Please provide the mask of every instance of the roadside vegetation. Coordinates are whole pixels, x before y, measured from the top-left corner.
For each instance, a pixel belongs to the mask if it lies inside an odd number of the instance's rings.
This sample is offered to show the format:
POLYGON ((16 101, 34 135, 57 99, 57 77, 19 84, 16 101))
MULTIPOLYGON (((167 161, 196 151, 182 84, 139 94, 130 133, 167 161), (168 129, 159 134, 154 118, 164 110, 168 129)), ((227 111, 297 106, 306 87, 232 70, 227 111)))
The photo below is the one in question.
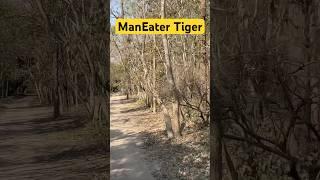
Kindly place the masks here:
MULTIPOLYGON (((105 159, 105 164, 99 164, 105 168, 109 165, 107 160, 109 145, 109 66, 109 28, 108 15, 109 3, 101 0, 60 0, 56 1, 40 0, 2 0, 0 4, 0 112, 4 111, 8 115, 13 109, 18 113, 27 113, 22 108, 33 110, 39 108, 39 114, 43 114, 47 119, 30 114, 34 117, 24 117, 26 122, 16 124, 24 131, 22 124, 31 122, 32 132, 32 137, 38 135, 39 131, 49 138, 42 145, 53 146, 57 144, 59 148, 55 149, 58 156, 57 161, 75 157, 73 153, 79 154, 76 159, 80 160, 93 152, 98 152, 97 156, 105 159), (51 129, 46 132, 42 129, 51 129), (41 110, 48 108, 45 112, 41 110)), ((37 147, 38 140, 29 143, 33 148, 37 147)), ((7 128, 6 119, 2 119, 2 128, 7 128)), ((45 160, 51 156, 49 148, 45 160)), ((41 135, 38 141, 43 140, 41 135)), ((65 173, 63 177, 69 175, 65 173)), ((8 120, 16 120, 8 118, 8 120)))
MULTIPOLYGON (((136 128, 142 128, 142 136, 145 141, 145 147, 151 158, 161 162, 161 169, 154 174, 160 179, 179 179, 198 178, 203 179, 208 178, 209 170, 209 67, 209 36, 210 32, 209 27, 204 35, 116 35, 112 28, 111 43, 111 88, 113 93, 125 95, 127 99, 135 99, 137 102, 136 106, 148 110, 150 114, 154 114, 158 116, 136 118, 138 122, 143 121, 136 128), (194 166, 193 161, 198 161, 199 166, 194 166)), ((111 15, 113 19, 120 18, 196 18, 205 19, 208 26, 208 20, 209 2, 204 0, 198 1, 182 1, 178 0, 168 1, 164 0, 160 1, 144 0, 140 1, 132 0, 121 0, 115 8, 111 9, 111 15)))

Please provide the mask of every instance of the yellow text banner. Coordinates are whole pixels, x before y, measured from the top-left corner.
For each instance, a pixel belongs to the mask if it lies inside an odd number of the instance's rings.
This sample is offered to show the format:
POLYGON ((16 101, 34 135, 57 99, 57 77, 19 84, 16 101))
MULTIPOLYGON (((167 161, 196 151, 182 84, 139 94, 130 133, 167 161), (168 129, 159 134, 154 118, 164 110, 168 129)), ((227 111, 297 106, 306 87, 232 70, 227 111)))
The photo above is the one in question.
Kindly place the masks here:
POLYGON ((116 21, 115 30, 116 34, 204 34, 205 32, 205 23, 203 19, 117 19, 116 21))

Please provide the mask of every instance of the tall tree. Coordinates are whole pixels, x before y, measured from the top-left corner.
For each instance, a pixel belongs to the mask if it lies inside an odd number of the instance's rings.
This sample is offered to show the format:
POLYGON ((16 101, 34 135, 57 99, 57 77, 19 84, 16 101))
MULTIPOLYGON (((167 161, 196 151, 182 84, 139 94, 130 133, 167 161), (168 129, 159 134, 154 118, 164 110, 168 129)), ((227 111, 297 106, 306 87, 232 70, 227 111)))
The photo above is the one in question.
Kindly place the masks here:
MULTIPOLYGON (((174 131, 174 136, 178 137, 181 136, 180 127, 180 112, 179 114, 180 108, 180 97, 179 92, 176 86, 174 77, 173 72, 172 66, 172 62, 170 58, 168 41, 167 36, 168 35, 164 34, 163 33, 162 38, 164 50, 165 63, 167 80, 171 91, 173 92, 174 98, 174 102, 172 103, 173 111, 173 118, 171 118, 171 122, 173 133, 174 131)), ((165 18, 166 13, 165 8, 166 10, 166 0, 162 0, 161 3, 161 18, 165 18)))

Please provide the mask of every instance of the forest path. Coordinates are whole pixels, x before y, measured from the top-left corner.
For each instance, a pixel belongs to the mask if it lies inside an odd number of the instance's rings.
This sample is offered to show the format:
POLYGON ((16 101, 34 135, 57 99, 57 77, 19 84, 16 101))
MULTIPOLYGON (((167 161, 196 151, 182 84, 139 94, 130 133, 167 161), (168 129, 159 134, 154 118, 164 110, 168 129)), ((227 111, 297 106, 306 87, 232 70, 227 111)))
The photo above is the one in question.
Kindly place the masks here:
POLYGON ((111 143, 110 147, 111 151, 111 156, 110 160, 111 164, 111 170, 110 174, 112 180, 153 180, 154 178, 151 174, 152 170, 157 167, 154 162, 149 162, 145 159, 144 150, 140 147, 143 145, 143 141, 139 137, 140 130, 136 128, 137 124, 136 120, 144 118, 148 113, 144 110, 137 107, 134 100, 126 100, 125 96, 111 96, 111 120, 110 127, 111 143))
POLYGON ((65 114, 56 119, 52 119, 52 107, 39 105, 36 98, 31 95, 26 97, 14 98, 7 102, 0 101, 0 179, 11 180, 60 180, 64 179, 73 180, 104 179, 99 175, 105 173, 108 165, 107 162, 106 152, 99 145, 80 140, 75 140, 71 137, 78 135, 80 130, 84 129, 85 118, 77 113, 65 114))

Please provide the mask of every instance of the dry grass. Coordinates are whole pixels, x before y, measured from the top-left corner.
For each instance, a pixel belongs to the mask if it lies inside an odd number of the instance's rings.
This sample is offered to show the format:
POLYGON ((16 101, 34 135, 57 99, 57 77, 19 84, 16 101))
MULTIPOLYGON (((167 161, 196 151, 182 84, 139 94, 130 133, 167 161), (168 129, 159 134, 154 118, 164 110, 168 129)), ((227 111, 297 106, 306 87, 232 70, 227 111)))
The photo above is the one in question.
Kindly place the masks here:
POLYGON ((139 116, 136 120, 136 128, 140 131, 140 135, 144 142, 144 147, 147 151, 148 159, 161 163, 159 168, 152 173, 158 179, 187 179, 209 179, 209 128, 198 129, 190 126, 186 127, 183 132, 183 137, 179 139, 175 139, 171 140, 166 137, 165 126, 158 113, 155 114, 146 109, 138 102, 133 102, 128 105, 127 111, 131 111, 140 114, 143 112, 143 116, 139 116))

